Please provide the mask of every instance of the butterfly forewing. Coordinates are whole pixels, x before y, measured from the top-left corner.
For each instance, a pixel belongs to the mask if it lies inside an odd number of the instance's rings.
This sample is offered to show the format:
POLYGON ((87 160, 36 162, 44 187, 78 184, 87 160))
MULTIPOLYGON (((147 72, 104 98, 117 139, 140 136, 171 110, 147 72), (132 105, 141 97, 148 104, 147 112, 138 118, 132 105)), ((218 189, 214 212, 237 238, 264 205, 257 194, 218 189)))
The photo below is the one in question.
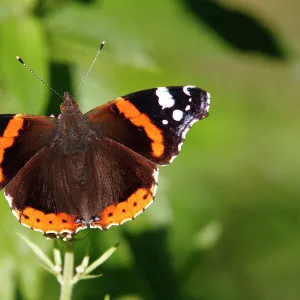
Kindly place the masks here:
POLYGON ((120 97, 106 105, 100 106, 87 113, 86 117, 92 128, 101 135, 108 137, 120 143, 152 161, 158 164, 163 165, 171 162, 179 152, 188 130, 195 122, 208 116, 210 101, 210 94, 201 89, 190 85, 183 87, 163 87, 140 91, 120 97))
POLYGON ((57 124, 55 119, 41 116, 26 115, 18 114, 8 114, 4 115, 0 115, 0 189, 4 187, 30 159, 34 155, 45 146, 47 146, 53 139, 56 133, 56 128, 57 124))

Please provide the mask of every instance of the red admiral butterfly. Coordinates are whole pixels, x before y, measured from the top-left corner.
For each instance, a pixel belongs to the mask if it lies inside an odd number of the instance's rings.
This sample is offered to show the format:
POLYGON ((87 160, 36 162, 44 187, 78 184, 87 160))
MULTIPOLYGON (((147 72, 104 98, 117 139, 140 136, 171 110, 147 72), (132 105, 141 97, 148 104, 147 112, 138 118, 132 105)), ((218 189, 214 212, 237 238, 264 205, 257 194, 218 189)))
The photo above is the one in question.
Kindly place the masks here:
POLYGON ((105 229, 113 225, 119 225, 134 218, 148 207, 153 201, 158 183, 158 166, 171 163, 179 152, 189 129, 195 122, 208 116, 210 104, 210 94, 201 89, 193 86, 162 87, 140 91, 120 97, 83 114, 68 92, 64 94, 60 118, 18 114, 0 114, 0 189, 6 187, 5 196, 13 213, 21 224, 51 237, 72 235, 87 227, 105 229))

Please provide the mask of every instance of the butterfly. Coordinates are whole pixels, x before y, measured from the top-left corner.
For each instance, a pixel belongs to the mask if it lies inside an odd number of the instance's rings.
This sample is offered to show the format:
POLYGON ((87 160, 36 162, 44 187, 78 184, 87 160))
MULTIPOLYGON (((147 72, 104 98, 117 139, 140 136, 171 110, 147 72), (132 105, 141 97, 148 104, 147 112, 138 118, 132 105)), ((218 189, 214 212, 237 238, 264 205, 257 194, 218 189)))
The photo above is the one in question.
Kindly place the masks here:
POLYGON ((79 231, 88 227, 106 229, 133 219, 142 212, 153 202, 158 184, 158 167, 172 162, 180 151, 186 135, 191 126, 197 121, 207 117, 210 105, 210 93, 193 86, 175 86, 154 88, 136 92, 117 98, 82 115, 77 103, 67 91, 60 106, 61 113, 59 118, 22 114, 0 114, 0 189, 6 187, 5 196, 13 213, 22 225, 43 233, 49 237, 63 237, 67 235, 73 236, 79 231))

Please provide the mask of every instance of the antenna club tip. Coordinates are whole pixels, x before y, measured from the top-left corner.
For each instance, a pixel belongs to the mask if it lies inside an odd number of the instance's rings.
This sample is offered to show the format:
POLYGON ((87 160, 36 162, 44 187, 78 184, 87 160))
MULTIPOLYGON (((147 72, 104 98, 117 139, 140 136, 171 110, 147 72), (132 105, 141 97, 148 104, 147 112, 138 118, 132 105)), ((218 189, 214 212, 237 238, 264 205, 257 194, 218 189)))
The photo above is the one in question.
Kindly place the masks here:
POLYGON ((101 51, 104 46, 105 42, 106 41, 102 41, 101 46, 100 44, 100 49, 101 51))
POLYGON ((20 63, 24 64, 23 60, 18 56, 16 56, 16 58, 20 63))

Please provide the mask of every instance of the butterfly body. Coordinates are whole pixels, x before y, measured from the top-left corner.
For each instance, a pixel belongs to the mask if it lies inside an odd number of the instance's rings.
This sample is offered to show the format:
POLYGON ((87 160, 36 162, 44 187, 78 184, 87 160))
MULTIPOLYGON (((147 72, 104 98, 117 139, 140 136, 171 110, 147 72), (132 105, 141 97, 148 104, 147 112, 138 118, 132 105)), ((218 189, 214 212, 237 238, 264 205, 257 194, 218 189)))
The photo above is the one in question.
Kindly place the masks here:
POLYGON ((56 118, 18 114, 14 115, 0 115, 0 188, 6 187, 5 196, 13 213, 22 224, 50 236, 63 236, 67 234, 75 234, 86 227, 106 229, 113 225, 119 225, 134 218, 153 202, 158 182, 158 166, 171 163, 179 152, 189 129, 195 122, 208 116, 210 101, 209 93, 192 86, 164 87, 141 91, 123 96, 98 107, 85 114, 81 112, 78 105, 67 91, 64 95, 60 117, 56 118))
POLYGON ((82 152, 86 151, 87 145, 87 139, 90 138, 91 133, 85 120, 83 115, 80 110, 78 104, 72 99, 70 94, 67 91, 64 95, 64 101, 61 106, 61 112, 60 117, 57 121, 58 125, 58 131, 59 139, 62 145, 63 150, 66 155, 70 155, 74 153, 82 152))

